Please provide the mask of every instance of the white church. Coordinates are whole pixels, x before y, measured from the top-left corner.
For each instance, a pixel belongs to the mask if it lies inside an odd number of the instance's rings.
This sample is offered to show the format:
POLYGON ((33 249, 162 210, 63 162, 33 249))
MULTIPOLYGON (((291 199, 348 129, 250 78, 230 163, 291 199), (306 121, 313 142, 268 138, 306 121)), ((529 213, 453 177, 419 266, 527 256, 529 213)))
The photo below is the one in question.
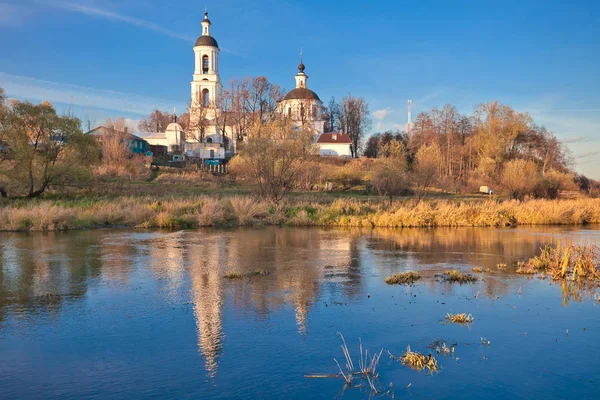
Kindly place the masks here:
MULTIPOLYGON (((208 12, 205 12, 202 22, 202 34, 196 41, 194 48, 195 67, 191 86, 190 131, 187 135, 178 123, 170 123, 165 132, 149 135, 144 138, 149 144, 167 146, 169 152, 178 151, 183 152, 187 157, 197 159, 215 159, 220 160, 231 157, 235 152, 235 144, 232 127, 226 125, 223 130, 217 122, 222 87, 219 71, 219 46, 216 39, 211 34, 211 22, 208 17, 208 12), (198 124, 198 118, 202 118, 208 123, 198 124), (202 125, 202 135, 199 131, 198 125, 202 125)), ((320 148, 322 156, 350 157, 350 137, 342 132, 330 132, 324 134, 325 120, 325 109, 318 95, 307 87, 308 76, 304 73, 305 67, 301 58, 297 74, 295 75, 296 87, 285 95, 277 106, 277 111, 294 120, 297 125, 308 124, 315 133, 315 142, 320 148)))

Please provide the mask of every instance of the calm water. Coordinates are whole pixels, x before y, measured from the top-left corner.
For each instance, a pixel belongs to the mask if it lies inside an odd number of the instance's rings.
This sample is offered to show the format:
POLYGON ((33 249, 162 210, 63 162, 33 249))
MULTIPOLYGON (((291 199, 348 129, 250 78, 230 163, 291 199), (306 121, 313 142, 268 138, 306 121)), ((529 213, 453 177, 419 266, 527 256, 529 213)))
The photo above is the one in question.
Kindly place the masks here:
POLYGON ((399 355, 409 346, 424 353, 436 339, 456 344, 455 358, 438 356, 440 371, 434 375, 410 370, 388 357, 381 357, 379 386, 387 388, 392 382, 396 398, 433 399, 600 398, 600 302, 594 301, 594 291, 500 272, 495 265, 531 257, 541 245, 555 240, 600 241, 600 229, 493 229, 333 230, 272 228, 225 231, 94 231, 48 234, 0 234, 0 399, 122 399, 139 398, 172 399, 246 399, 269 398, 296 399, 367 399, 368 391, 352 387, 341 394, 342 379, 305 379, 305 373, 337 373, 333 358, 343 360, 338 332, 343 332, 357 364, 359 337, 369 350, 399 355), (460 286, 439 282, 432 276, 449 266, 469 271, 475 266, 492 269, 476 284, 460 286), (388 286, 383 281, 388 274, 415 269, 426 277, 414 287, 388 286), (476 320, 469 326, 448 325, 442 321, 447 312, 471 312, 476 320), (230 281, 223 277, 230 269, 246 273, 260 269, 271 274, 230 281), (491 341, 491 347, 479 343, 482 336, 491 341))

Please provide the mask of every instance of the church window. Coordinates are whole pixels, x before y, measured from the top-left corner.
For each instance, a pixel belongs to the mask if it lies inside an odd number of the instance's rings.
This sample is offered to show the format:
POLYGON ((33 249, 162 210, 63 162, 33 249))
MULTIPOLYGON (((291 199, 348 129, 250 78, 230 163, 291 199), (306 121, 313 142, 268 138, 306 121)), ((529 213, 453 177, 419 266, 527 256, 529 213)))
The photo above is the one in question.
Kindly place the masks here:
POLYGON ((314 118, 318 118, 318 109, 316 105, 314 107, 313 105, 312 112, 312 117, 314 118))
POLYGON ((206 141, 208 143, 213 143, 213 139, 211 138, 207 138, 206 141))
POLYGON ((305 114, 305 112, 304 105, 301 105, 300 112, 301 118, 304 118, 305 114))
POLYGON ((288 107, 288 118, 291 118, 292 114, 292 108, 290 107, 288 107))
POLYGON ((210 99, 209 90, 207 89, 203 89, 202 92, 202 104, 204 107, 208 107, 210 103, 210 99))
POLYGON ((208 55, 204 55, 202 58, 202 66, 203 74, 207 74, 209 70, 209 59, 208 55))

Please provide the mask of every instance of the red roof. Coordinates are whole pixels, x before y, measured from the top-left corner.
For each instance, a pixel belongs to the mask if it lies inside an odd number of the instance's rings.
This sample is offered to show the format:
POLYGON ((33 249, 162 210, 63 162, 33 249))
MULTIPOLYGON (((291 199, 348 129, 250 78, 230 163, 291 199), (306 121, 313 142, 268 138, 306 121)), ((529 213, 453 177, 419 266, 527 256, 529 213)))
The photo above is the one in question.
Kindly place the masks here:
POLYGON ((350 144, 353 142, 352 141, 349 135, 345 134, 341 134, 337 132, 331 132, 327 133, 324 133, 320 135, 317 141, 317 143, 333 143, 346 144, 350 144))

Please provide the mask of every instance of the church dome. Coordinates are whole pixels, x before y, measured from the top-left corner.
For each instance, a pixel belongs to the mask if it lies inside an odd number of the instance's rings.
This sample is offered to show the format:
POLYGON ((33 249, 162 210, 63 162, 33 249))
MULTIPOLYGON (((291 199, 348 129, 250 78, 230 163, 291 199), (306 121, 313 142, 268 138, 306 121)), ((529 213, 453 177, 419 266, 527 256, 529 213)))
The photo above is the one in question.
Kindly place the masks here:
POLYGON ((167 126, 166 131, 173 131, 178 132, 183 131, 183 128, 178 123, 172 122, 174 123, 171 123, 167 126))
POLYGON ((300 87, 301 88, 296 88, 287 93, 283 100, 294 100, 292 99, 301 100, 314 100, 321 101, 317 94, 311 90, 306 88, 300 87))
POLYGON ((204 35, 199 37, 198 36, 197 42, 196 40, 195 46, 209 46, 219 48, 217 41, 212 36, 204 35))

